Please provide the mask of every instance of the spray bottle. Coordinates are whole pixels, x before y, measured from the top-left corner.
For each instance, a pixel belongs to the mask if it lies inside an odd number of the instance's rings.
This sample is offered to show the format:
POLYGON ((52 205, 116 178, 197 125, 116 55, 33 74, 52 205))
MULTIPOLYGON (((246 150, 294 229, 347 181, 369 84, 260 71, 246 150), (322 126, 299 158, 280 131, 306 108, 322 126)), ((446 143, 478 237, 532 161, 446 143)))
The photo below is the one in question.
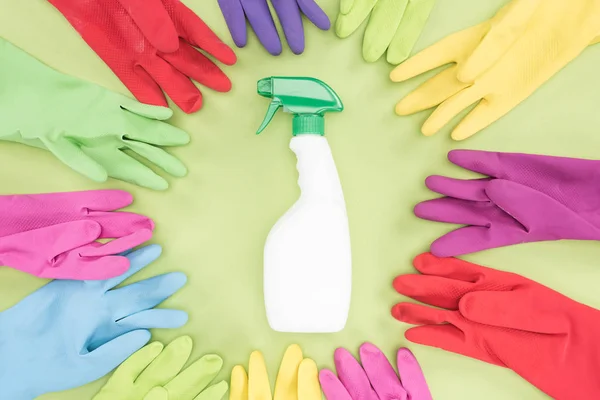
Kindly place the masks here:
POLYGON ((264 290, 267 315, 270 326, 276 331, 287 332, 319 333, 338 332, 344 328, 349 312, 351 293, 351 250, 349 229, 344 197, 337 170, 328 142, 324 135, 324 115, 328 112, 342 112, 343 105, 339 97, 327 84, 314 78, 296 77, 271 77, 258 81, 258 93, 262 96, 272 99, 266 116, 257 133, 261 133, 266 127, 280 108, 285 112, 293 114, 293 137, 289 146, 297 157, 298 181, 301 191, 300 199, 275 223, 268 236, 264 251, 264 290))

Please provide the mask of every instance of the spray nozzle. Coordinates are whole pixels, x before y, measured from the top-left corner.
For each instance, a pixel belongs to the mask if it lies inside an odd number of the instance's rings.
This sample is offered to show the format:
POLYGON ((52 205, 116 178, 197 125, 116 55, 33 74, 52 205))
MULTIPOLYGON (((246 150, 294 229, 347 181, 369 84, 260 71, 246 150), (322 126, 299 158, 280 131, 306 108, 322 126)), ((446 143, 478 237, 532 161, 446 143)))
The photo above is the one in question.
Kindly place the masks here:
POLYGON ((332 88, 318 79, 306 77, 272 77, 261 79, 257 85, 258 95, 272 99, 264 119, 256 134, 261 133, 271 121, 277 111, 283 106, 284 112, 294 113, 293 130, 294 136, 301 134, 315 134, 324 135, 324 114, 328 112, 339 112, 344 109, 341 100, 332 88))

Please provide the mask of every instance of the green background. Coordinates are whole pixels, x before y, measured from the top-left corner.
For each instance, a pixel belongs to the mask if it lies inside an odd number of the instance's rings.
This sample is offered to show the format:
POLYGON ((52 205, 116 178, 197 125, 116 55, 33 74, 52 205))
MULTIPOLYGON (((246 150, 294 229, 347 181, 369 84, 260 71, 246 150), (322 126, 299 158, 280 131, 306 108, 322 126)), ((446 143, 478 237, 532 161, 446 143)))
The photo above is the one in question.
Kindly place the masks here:
MULTIPOLYGON (((299 343, 308 357, 314 358, 320 367, 332 367, 334 348, 344 346, 355 352, 363 341, 372 341, 392 357, 398 347, 407 345, 418 356, 435 399, 542 399, 546 396, 511 371, 440 350, 407 343, 402 334, 408 326, 393 320, 388 310, 402 298, 390 286, 395 276, 412 272, 411 259, 427 249, 431 241, 451 228, 447 225, 422 221, 412 215, 413 204, 433 196, 422 184, 426 176, 436 173, 460 177, 469 175, 446 162, 448 149, 466 148, 598 158, 600 145, 600 80, 597 73, 600 62, 600 45, 589 49, 506 117, 464 143, 451 141, 448 128, 432 138, 423 138, 418 129, 430 112, 400 118, 392 112, 396 102, 426 78, 422 76, 402 84, 392 84, 387 77, 392 67, 383 60, 370 65, 360 58, 363 28, 348 39, 340 41, 332 31, 322 32, 307 23, 307 52, 297 57, 286 48, 282 57, 268 56, 253 35, 247 48, 237 50, 239 64, 224 69, 235 85, 228 95, 202 89, 207 103, 200 112, 187 116, 177 109, 171 122, 191 133, 192 144, 172 151, 190 168, 188 177, 170 180, 171 188, 165 192, 155 192, 114 180, 98 185, 69 170, 49 153, 16 144, 0 143, 0 194, 52 192, 110 188, 126 189, 136 196, 131 210, 153 217, 157 227, 153 242, 163 245, 163 257, 133 278, 139 279, 170 271, 184 271, 190 278, 187 286, 163 305, 189 311, 190 321, 183 329, 153 331, 155 340, 169 341, 182 334, 190 334, 195 340, 194 358, 211 351, 222 355, 227 365, 221 376, 226 379, 233 364, 246 363, 251 350, 262 349, 273 376, 287 344, 299 343), (268 101, 256 95, 256 80, 270 75, 308 75, 327 81, 344 100, 345 112, 327 117, 327 132, 345 192, 353 245, 353 289, 351 314, 344 332, 325 335, 297 335, 272 332, 267 323, 262 298, 262 250, 269 229, 299 196, 294 156, 288 149, 292 119, 281 112, 262 136, 253 135, 266 111, 268 101)), ((59 70, 127 94, 127 90, 55 9, 43 0, 0 0, 0 35, 59 70)), ((520 245, 478 253, 465 258, 477 263, 522 274, 589 305, 599 307, 600 247, 596 242, 563 242, 520 245)), ((491 17, 505 0, 439 0, 416 48, 420 49, 453 32, 491 17)), ((9 307, 46 282, 3 267, 0 271, 0 308, 9 307)), ((233 44, 215 0, 186 0, 188 4, 227 42, 233 44)), ((90 398, 102 386, 104 379, 77 390, 43 396, 47 400, 80 400, 90 398)), ((339 0, 319 0, 334 22, 339 0)))

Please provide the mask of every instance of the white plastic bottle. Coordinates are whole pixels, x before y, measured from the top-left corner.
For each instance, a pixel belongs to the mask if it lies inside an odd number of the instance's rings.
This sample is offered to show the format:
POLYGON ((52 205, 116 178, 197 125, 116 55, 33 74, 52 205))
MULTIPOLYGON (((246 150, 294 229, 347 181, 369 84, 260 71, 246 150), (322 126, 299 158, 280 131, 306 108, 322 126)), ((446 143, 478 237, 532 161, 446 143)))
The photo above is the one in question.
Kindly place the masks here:
POLYGON ((322 82, 311 78, 269 78, 259 81, 259 93, 274 99, 268 115, 259 132, 265 127, 280 106, 286 111, 294 113, 294 135, 289 146, 296 155, 301 194, 299 199, 274 225, 267 239, 264 252, 264 292, 267 315, 270 326, 277 331, 315 333, 337 332, 343 329, 347 320, 350 306, 352 273, 350 236, 344 197, 337 170, 327 139, 323 136, 324 128, 323 114, 328 111, 340 111, 344 108, 334 91, 322 82))

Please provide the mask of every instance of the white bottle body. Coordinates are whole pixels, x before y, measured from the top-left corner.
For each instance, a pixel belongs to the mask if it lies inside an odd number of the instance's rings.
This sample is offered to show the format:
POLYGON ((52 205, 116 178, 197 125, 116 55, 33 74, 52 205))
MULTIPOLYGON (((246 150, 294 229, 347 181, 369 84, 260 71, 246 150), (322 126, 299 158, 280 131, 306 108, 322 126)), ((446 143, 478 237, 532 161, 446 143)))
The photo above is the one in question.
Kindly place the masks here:
POLYGON ((264 290, 267 315, 270 326, 276 331, 285 332, 320 333, 338 332, 344 328, 347 320, 350 306, 352 273, 351 268, 351 250, 349 229, 344 197, 337 170, 326 138, 320 135, 304 134, 293 138, 289 146, 298 158, 299 185, 301 190, 300 198, 274 225, 267 239, 264 254, 264 290))

